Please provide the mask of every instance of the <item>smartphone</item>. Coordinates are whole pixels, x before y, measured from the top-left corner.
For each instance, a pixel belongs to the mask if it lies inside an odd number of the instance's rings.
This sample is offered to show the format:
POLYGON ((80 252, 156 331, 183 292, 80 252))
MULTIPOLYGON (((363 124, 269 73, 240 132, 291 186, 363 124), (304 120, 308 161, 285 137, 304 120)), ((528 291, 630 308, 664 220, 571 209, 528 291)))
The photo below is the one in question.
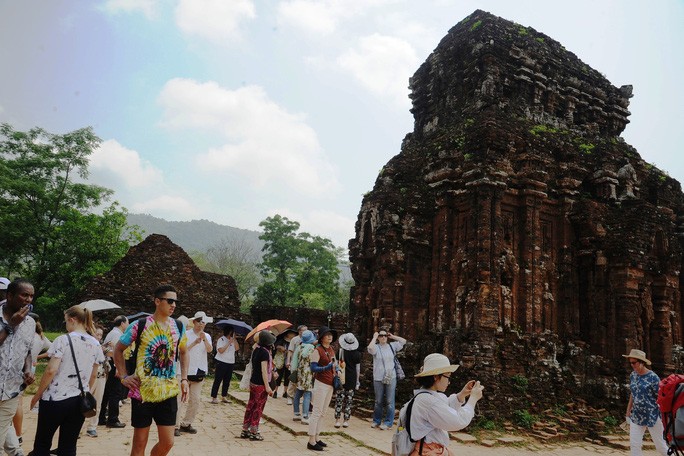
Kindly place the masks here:
POLYGON ((30 304, 26 307, 28 307, 28 311, 31 312, 32 312, 33 308, 33 304, 30 304))

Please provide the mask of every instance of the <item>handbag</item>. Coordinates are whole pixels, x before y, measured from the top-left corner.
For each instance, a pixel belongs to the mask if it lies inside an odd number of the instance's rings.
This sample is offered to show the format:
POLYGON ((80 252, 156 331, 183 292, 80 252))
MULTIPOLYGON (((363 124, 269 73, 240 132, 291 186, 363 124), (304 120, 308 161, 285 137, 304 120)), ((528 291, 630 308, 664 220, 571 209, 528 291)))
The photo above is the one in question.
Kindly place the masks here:
POLYGON ((206 376, 206 372, 202 369, 198 368, 196 374, 194 375, 188 375, 188 380, 192 382, 202 382, 206 376))
POLYGON ((289 377, 289 381, 293 383, 297 383, 298 381, 298 374, 296 370, 292 372, 291 373, 289 377))
POLYGON ((340 375, 335 375, 333 379, 333 387, 335 391, 338 391, 342 389, 343 388, 343 384, 339 376, 340 375))
POLYGON ((93 395, 88 391, 84 391, 84 390, 74 350, 72 341, 70 336, 68 333, 67 336, 76 370, 76 375, 81 393, 79 403, 79 408, 84 417, 91 418, 97 414, 97 402, 93 395))
POLYGON ((401 365, 392 346, 390 343, 390 348, 391 348, 394 355, 394 368, 396 373, 396 377, 397 381, 405 379, 406 376, 402 366, 401 365))

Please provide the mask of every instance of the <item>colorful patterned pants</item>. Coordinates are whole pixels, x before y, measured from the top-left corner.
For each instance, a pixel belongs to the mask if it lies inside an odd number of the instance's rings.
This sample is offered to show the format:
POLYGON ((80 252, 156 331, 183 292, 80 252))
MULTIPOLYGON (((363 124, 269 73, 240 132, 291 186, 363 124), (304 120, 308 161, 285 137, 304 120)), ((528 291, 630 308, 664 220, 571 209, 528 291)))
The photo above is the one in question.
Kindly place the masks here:
POLYGON ((257 385, 250 383, 250 393, 249 400, 247 404, 243 421, 243 430, 248 430, 253 433, 258 432, 259 421, 262 415, 268 396, 264 385, 257 385))
POLYGON ((354 395, 354 389, 348 390, 343 388, 336 393, 335 406, 335 419, 338 421, 343 411, 344 415, 344 421, 349 421, 351 415, 352 403, 354 395))

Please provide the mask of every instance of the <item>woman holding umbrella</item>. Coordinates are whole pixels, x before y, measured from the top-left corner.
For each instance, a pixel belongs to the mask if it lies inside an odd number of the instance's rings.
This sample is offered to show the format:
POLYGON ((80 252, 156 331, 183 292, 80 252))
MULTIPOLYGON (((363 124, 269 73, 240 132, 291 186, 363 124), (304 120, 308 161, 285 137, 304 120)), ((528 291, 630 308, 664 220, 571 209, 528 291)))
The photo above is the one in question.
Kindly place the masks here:
POLYGON ((217 352, 215 356, 216 367, 215 376, 211 390, 212 404, 219 404, 217 397, 219 386, 223 383, 221 391, 222 398, 221 402, 228 403, 227 395, 232 377, 235 361, 235 354, 240 348, 235 336, 235 331, 231 325, 223 325, 223 336, 217 342, 216 348, 217 352))

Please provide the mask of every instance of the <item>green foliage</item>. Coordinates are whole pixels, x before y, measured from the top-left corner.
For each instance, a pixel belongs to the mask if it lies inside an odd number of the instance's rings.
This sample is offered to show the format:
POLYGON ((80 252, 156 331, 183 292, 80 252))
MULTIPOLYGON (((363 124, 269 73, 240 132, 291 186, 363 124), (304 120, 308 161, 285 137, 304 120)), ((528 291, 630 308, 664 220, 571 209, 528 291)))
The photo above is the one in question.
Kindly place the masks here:
POLYGON ((565 416, 567 415, 567 411, 565 406, 563 405, 558 405, 553 408, 553 414, 557 416, 565 416))
MULTIPOLYGON (((115 202, 107 205, 112 193, 109 189, 85 183, 89 158, 101 141, 89 127, 61 135, 51 134, 38 127, 26 132, 15 131, 9 124, 1 124, 0 132, 0 243, 3 247, 0 262, 0 269, 5 276, 23 276, 32 281, 36 290, 37 311, 61 309, 72 303, 76 294, 93 276, 105 272, 126 253, 131 243, 139 241, 140 237, 135 228, 127 226, 126 211, 115 202)), ((45 315, 44 323, 52 323, 51 315, 45 315)), ((61 312, 57 312, 56 318, 61 321, 61 312)))
POLYGON ((537 136, 541 134, 552 133, 557 133, 558 131, 557 129, 544 124, 540 124, 534 126, 529 130, 532 135, 537 136))
POLYGON ((513 420, 517 425, 527 429, 531 429, 533 424, 538 421, 538 417, 532 414, 527 410, 516 410, 513 414, 513 420))
POLYGON ((586 144, 584 143, 579 145, 579 148, 582 153, 586 155, 591 155, 595 146, 594 144, 588 143, 586 144))
POLYGON ((472 126, 475 122, 474 119, 470 118, 466 118, 464 122, 464 127, 468 128, 472 126))
POLYGON ((471 153, 466 153, 463 155, 463 159, 466 161, 468 161, 472 159, 473 158, 473 154, 471 153))
POLYGON ((342 254, 341 249, 336 248, 329 239, 299 231, 299 223, 276 214, 259 223, 265 232, 260 237, 265 243, 260 271, 265 280, 257 289, 256 302, 272 305, 305 306, 312 305, 327 308, 340 301, 338 261, 342 254))
POLYGON ((604 422, 606 426, 611 427, 615 427, 619 424, 618 420, 614 417, 609 415, 604 418, 604 422))
POLYGON ((518 35, 521 36, 527 36, 529 33, 527 28, 523 26, 519 26, 518 29, 518 35))
POLYGON ((518 374, 512 376, 511 379, 512 384, 515 389, 522 393, 524 393, 527 389, 529 385, 529 381, 525 376, 518 374))
POLYGON ((242 309, 248 310, 250 304, 253 300, 257 288, 262 282, 258 266, 260 259, 258 253, 247 238, 243 236, 223 240, 203 252, 194 252, 190 255, 200 269, 207 271, 231 276, 235 280, 242 309))
POLYGON ((471 25, 470 30, 470 31, 474 31, 475 30, 481 25, 482 21, 480 20, 477 21, 471 25))
POLYGON ((539 37, 535 38, 536 41, 543 44, 545 41, 543 37, 539 37))

